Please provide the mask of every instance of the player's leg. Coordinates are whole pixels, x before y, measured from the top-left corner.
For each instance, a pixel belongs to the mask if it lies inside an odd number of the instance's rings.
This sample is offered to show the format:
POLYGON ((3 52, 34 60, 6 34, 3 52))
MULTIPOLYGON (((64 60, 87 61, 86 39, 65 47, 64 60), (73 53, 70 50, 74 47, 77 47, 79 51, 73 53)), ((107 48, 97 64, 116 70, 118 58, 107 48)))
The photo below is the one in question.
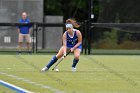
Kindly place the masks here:
POLYGON ((20 54, 22 49, 22 45, 24 37, 22 34, 19 34, 18 39, 18 53, 20 54))
POLYGON ((63 56, 63 47, 61 47, 58 53, 56 53, 58 54, 54 56, 49 63, 48 65, 47 63, 47 68, 49 69, 57 60, 63 56))
POLYGON ((31 39, 30 34, 26 34, 28 35, 25 35, 27 46, 28 53, 31 53, 31 39))
POLYGON ((81 49, 78 48, 74 50, 74 57, 72 67, 72 71, 75 72, 76 70, 76 66, 79 61, 80 53, 81 53, 81 49))
POLYGON ((63 47, 61 47, 58 53, 56 53, 58 54, 54 56, 50 61, 41 71, 47 71, 57 60, 63 56, 63 47))

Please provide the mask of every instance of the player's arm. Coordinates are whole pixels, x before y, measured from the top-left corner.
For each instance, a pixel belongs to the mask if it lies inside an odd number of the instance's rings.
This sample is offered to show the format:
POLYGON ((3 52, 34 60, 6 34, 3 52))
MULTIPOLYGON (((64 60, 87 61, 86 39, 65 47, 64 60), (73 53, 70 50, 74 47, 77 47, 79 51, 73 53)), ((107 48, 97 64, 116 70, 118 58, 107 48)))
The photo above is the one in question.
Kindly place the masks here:
MULTIPOLYGON (((18 26, 17 32, 19 35, 20 31, 21 26, 18 26)), ((21 23, 21 20, 19 20, 18 23, 21 23)))
POLYGON ((18 35, 20 33, 20 29, 18 27, 17 31, 18 35))
POLYGON ((82 36, 80 31, 78 30, 77 29, 76 33, 78 37, 78 43, 72 48, 73 52, 82 42, 82 36))
POLYGON ((66 55, 66 49, 67 51, 66 42, 66 31, 63 35, 63 53, 65 57, 66 55))
MULTIPOLYGON (((30 35, 32 31, 31 27, 33 26, 29 25, 29 33, 30 35)), ((30 23, 30 20, 28 18, 28 23, 30 23)))
POLYGON ((29 28, 29 34, 31 34, 31 28, 29 28))

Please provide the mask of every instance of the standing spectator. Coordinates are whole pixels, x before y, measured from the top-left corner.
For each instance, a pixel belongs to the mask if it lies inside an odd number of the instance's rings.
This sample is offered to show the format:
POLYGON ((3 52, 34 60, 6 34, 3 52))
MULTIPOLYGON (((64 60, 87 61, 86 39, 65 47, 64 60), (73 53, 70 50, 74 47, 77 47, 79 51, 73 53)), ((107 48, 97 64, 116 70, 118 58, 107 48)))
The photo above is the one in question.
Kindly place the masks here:
MULTIPOLYGON (((30 46, 31 42, 30 34, 31 32, 31 26, 19 26, 18 29, 18 35, 19 33, 18 42, 18 46, 19 44, 18 48, 18 50, 19 48, 18 53, 21 54, 22 49, 22 45, 25 38, 26 39, 27 47, 29 55, 31 52, 31 44, 30 46)), ((26 23, 24 24, 30 23, 30 21, 27 17, 27 13, 26 12, 22 12, 22 17, 19 21, 19 23, 26 23)))

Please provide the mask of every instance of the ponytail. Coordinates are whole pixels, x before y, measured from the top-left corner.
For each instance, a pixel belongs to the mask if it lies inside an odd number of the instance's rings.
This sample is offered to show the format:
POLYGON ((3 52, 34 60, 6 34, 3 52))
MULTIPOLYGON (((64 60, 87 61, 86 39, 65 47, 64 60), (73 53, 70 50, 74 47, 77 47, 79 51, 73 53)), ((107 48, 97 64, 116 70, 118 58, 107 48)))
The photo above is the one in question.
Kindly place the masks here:
POLYGON ((67 19, 66 22, 68 24, 72 24, 74 28, 79 28, 81 26, 75 21, 77 20, 71 19, 67 19))

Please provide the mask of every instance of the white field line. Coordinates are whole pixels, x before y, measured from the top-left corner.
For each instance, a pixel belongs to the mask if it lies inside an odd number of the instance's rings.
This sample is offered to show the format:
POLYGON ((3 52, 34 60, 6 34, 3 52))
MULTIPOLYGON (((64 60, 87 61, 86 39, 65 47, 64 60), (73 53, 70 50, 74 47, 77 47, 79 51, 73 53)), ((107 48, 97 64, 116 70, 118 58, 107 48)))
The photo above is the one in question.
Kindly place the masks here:
POLYGON ((13 78, 17 80, 19 80, 23 82, 27 82, 25 83, 31 84, 35 86, 42 87, 40 88, 48 89, 53 92, 56 93, 66 93, 64 92, 59 90, 51 87, 49 86, 47 86, 43 84, 38 84, 40 83, 33 82, 30 80, 23 78, 13 75, 3 72, 0 71, 0 74, 13 78))
POLYGON ((0 84, 11 89, 12 90, 14 90, 18 92, 25 93, 34 93, 32 92, 19 87, 9 83, 4 81, 0 80, 0 84))

